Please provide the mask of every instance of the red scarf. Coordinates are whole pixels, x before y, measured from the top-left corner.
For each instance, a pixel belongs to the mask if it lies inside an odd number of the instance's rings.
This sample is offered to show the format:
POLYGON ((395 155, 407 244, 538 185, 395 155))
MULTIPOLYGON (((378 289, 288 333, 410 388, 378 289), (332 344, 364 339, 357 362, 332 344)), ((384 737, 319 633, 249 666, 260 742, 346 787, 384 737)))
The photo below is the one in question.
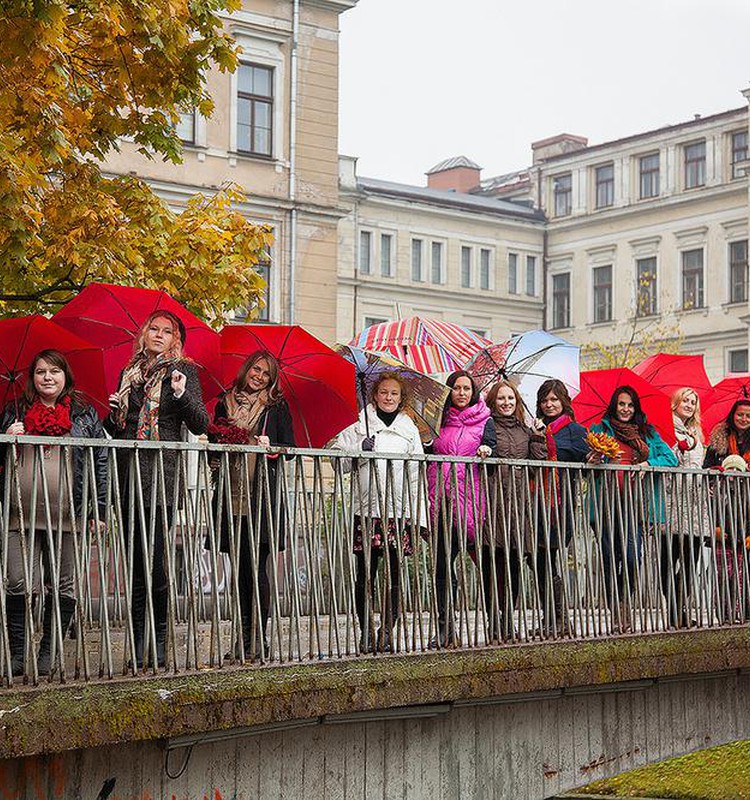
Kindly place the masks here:
POLYGON ((70 432, 72 425, 70 414, 71 404, 70 396, 66 396, 60 400, 53 406, 46 406, 37 398, 26 412, 23 422, 26 434, 44 436, 61 436, 70 432))
POLYGON ((741 455, 750 468, 750 448, 746 449, 745 453, 740 453, 736 433, 730 433, 728 437, 728 446, 730 454, 741 455))
MULTIPOLYGON (((545 429, 545 434, 547 446, 547 460, 552 461, 557 461, 557 449, 554 434, 561 430, 570 424, 573 420, 568 414, 561 414, 547 425, 545 429)), ((553 470, 554 482, 550 480, 551 476, 547 473, 545 481, 548 495, 556 504, 560 502, 560 495, 559 486, 560 478, 557 470, 553 470)))

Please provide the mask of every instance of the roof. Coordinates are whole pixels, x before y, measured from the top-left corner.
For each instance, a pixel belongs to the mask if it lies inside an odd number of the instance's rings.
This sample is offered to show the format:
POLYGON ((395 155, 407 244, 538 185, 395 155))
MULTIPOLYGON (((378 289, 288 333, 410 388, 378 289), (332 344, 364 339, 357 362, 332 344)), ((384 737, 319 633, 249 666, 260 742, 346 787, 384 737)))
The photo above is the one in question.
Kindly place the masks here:
POLYGON ((452 157, 441 162, 434 166, 424 174, 429 175, 457 168, 467 168, 475 170, 480 170, 483 168, 467 157, 462 155, 452 157))
POLYGON ((603 149, 651 137, 655 135, 700 126, 706 123, 714 122, 748 113, 748 106, 737 108, 706 116, 697 116, 692 120, 662 126, 662 127, 597 144, 569 152, 563 153, 545 158, 544 163, 574 157, 579 157, 596 150, 603 149))
POLYGON ((366 194, 383 196, 414 201, 452 209, 492 214, 499 216, 516 217, 536 222, 542 222, 545 218, 541 211, 522 204, 496 198, 462 193, 454 191, 421 187, 362 177, 357 180, 358 189, 366 194))
POLYGON ((529 182, 530 178, 530 173, 529 168, 524 169, 488 178, 481 181, 479 189, 479 193, 483 193, 505 187, 510 187, 524 184, 529 182))

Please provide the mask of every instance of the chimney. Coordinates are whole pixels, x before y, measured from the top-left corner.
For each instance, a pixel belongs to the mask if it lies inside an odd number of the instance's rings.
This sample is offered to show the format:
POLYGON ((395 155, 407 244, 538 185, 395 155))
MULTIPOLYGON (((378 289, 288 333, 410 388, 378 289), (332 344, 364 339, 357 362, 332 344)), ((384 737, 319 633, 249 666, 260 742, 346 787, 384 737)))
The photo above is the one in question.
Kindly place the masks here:
POLYGON ((533 163, 536 164, 549 158, 583 149, 587 147, 588 139, 584 137, 570 134, 563 133, 558 135, 534 142, 531 145, 533 156, 533 163))
POLYGON ((443 161, 427 171, 428 188, 467 193, 476 188, 480 184, 481 167, 463 155, 443 161))

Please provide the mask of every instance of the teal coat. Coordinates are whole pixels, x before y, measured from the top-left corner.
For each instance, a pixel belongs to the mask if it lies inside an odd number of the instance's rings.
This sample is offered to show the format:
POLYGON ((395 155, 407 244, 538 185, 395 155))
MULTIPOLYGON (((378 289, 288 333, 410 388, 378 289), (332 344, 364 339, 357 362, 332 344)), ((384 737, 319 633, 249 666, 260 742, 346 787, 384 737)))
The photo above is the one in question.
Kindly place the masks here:
MULTIPOLYGON (((645 500, 647 513, 647 518, 644 522, 654 524, 663 524, 665 520, 664 494, 661 489, 662 483, 661 475, 654 475, 652 483, 650 477, 644 484, 644 493, 648 493, 645 500)), ((646 439, 649 449, 647 461, 649 466, 656 467, 678 467, 678 460, 674 453, 653 427, 649 425, 649 432, 646 439)), ((590 428, 591 432, 598 433, 605 433, 614 437, 614 431, 607 417, 590 428)), ((596 492, 601 482, 601 477, 596 475, 592 485, 596 492)), ((592 524, 594 520, 594 504, 590 497, 590 510, 592 524)))

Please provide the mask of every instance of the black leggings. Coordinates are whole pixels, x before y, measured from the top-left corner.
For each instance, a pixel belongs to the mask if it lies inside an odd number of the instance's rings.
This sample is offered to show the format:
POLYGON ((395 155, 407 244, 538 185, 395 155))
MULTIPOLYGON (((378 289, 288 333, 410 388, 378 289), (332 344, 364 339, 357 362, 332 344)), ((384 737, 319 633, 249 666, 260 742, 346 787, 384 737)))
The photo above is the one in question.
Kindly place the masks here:
MULTIPOLYGON (((168 530, 172 517, 172 507, 166 507, 166 519, 164 508, 160 505, 155 511, 155 521, 153 547, 153 560, 150 571, 151 583, 151 592, 157 636, 163 640, 166 629, 168 598, 168 583, 165 566, 165 544, 164 529, 168 530)), ((142 531, 140 514, 136 511, 134 516, 133 533, 133 552, 132 617, 136 641, 143 638, 147 600, 146 585, 146 574, 144 556, 144 537, 142 531)), ((146 506, 144 512, 146 532, 150 529, 152 509, 146 506)), ((126 547, 129 541, 129 526, 126 514, 124 514, 125 535, 126 547)))
POLYGON ((435 583, 439 624, 443 625, 446 620, 448 605, 447 588, 450 579, 450 588, 453 608, 455 608, 457 583, 457 577, 453 565, 460 550, 459 542, 455 528, 450 531, 450 553, 449 558, 446 550, 445 531, 442 521, 440 519, 437 535, 437 543, 435 555, 435 583))
MULTIPOLYGON (((246 519, 243 519, 243 525, 241 533, 238 575, 238 583, 242 620, 243 636, 245 649, 249 650, 251 642, 253 620, 256 616, 255 587, 253 565, 253 557, 246 519)), ((260 542, 258 548, 257 565, 259 602, 261 619, 260 630, 255 632, 257 639, 259 632, 265 639, 270 607, 270 583, 268 575, 268 560, 270 549, 268 542, 260 542)))
POLYGON ((498 630, 502 630, 504 621, 509 615, 510 607, 506 599, 506 577, 510 572, 510 600, 515 608, 517 604, 519 591, 521 566, 522 562, 517 550, 513 549, 507 553, 507 566, 505 548, 495 547, 494 552, 495 562, 493 575, 492 555, 490 546, 482 545, 482 580, 484 592, 485 606, 490 624, 490 629, 493 633, 498 630), (495 584, 497 588, 497 595, 495 595, 495 584))
MULTIPOLYGON (((400 577, 398 552, 394 547, 388 546, 388 553, 390 577, 390 591, 386 591, 386 604, 385 621, 381 624, 388 629, 392 628, 400 610, 400 577)), ((367 568, 364 551, 355 551, 356 566, 355 595, 355 607, 361 630, 366 631, 365 611, 367 588, 367 568)), ((371 619, 374 609, 374 584, 383 552, 383 548, 370 548, 370 578, 371 582, 370 603, 370 615, 371 619)))

